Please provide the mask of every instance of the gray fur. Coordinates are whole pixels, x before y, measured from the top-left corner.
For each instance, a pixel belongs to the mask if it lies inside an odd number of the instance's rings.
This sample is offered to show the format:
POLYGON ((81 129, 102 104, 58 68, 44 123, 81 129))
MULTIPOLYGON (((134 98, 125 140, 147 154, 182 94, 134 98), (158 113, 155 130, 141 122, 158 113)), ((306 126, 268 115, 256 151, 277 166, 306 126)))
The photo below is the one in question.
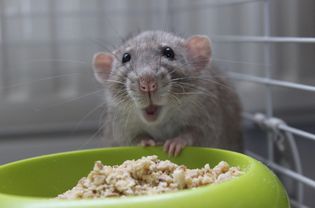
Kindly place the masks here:
POLYGON ((216 67, 211 64, 207 65, 205 69, 199 71, 195 70, 192 57, 188 57, 184 43, 185 40, 172 34, 160 31, 150 31, 141 33, 135 37, 128 40, 116 50, 113 53, 115 57, 109 81, 105 83, 106 99, 106 114, 104 126, 106 146, 137 144, 141 138, 147 136, 162 144, 167 140, 188 132, 192 138, 191 145, 223 148, 240 151, 242 146, 241 138, 240 115, 241 109, 238 96, 229 84, 224 75, 219 72, 216 67), (148 105, 149 100, 146 96, 142 96, 138 89, 138 76, 145 73, 154 74, 158 80, 158 91, 152 95, 152 100, 155 104, 163 106, 161 113, 157 121, 152 123, 145 122, 141 116, 141 109, 148 105), (169 46, 175 51, 175 60, 171 61, 161 55, 161 46, 169 46), (131 61, 123 65, 121 61, 122 54, 128 51, 131 55, 131 61))

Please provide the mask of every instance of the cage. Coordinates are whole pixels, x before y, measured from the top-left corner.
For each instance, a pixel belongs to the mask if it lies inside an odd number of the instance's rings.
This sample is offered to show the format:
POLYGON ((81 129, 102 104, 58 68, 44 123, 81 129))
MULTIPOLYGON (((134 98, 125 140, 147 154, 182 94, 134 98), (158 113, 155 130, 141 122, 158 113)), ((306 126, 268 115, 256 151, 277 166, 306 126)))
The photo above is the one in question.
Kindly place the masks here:
POLYGON ((312 161, 315 136, 314 131, 314 85, 315 29, 314 25, 315 15, 315 2, 311 0, 206 0, 191 1, 187 0, 136 1, 118 0, 93 0, 89 1, 71 0, 67 1, 55 0, 0 0, 0 164, 26 157, 60 151, 102 146, 100 136, 102 93, 92 74, 90 63, 93 55, 96 51, 111 49, 130 33, 146 30, 164 30, 187 36, 194 34, 207 34, 213 42, 214 59, 233 81, 242 99, 244 111, 244 126, 246 153, 264 162, 278 174, 286 186, 291 198, 292 207, 314 207, 315 170, 312 161))

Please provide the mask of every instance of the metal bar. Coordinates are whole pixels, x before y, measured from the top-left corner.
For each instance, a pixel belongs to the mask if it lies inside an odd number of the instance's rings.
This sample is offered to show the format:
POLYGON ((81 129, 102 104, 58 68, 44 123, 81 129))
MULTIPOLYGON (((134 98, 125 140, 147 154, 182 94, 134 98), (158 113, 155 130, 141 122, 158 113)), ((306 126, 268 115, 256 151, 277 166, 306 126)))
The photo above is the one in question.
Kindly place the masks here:
MULTIPOLYGON (((228 6, 234 6, 238 5, 266 1, 264 0, 237 0, 231 1, 227 1, 217 2, 199 2, 189 7, 179 6, 173 6, 174 4, 168 8, 173 12, 179 12, 196 10, 214 8, 228 6)), ((152 14, 159 15, 163 12, 154 8, 150 8, 142 9, 144 8, 134 7, 128 7, 128 9, 111 9, 106 12, 112 15, 120 15, 129 12, 129 15, 136 15, 136 16, 152 14)), ((95 10, 75 11, 56 11, 56 18, 60 17, 87 16, 94 16, 97 10, 102 10, 100 7, 95 10)), ((38 17, 47 16, 47 12, 37 11, 33 11, 30 13, 22 11, 19 15, 24 18, 38 17)), ((9 13, 6 17, 14 18, 18 17, 17 13, 9 13)))
MULTIPOLYGON (((159 15, 163 12, 160 10, 153 9, 147 8, 149 9, 143 9, 135 7, 134 8, 122 9, 111 9, 106 12, 112 16, 117 16, 127 13, 125 12, 130 12, 130 14, 128 14, 132 16, 151 15, 159 15)), ((74 11, 56 11, 56 18, 63 17, 95 17, 95 13, 101 11, 101 8, 98 8, 94 10, 74 11)), ((18 17, 25 18, 36 18, 47 17, 47 12, 38 11, 34 11, 31 13, 23 13, 23 10, 22 13, 16 14, 18 13, 10 13, 6 14, 6 17, 11 18, 20 18, 18 17)))
MULTIPOLYGON (((270 45, 271 44, 267 43, 263 45, 264 53, 264 64, 268 65, 264 68, 265 76, 266 80, 271 78, 270 66, 271 58, 271 54, 270 45)), ((271 86, 267 85, 265 85, 265 94, 266 98, 265 107, 266 113, 268 117, 272 117, 273 113, 272 94, 272 90, 271 86)), ((264 1, 264 37, 269 37, 270 35, 270 21, 269 16, 270 18, 269 4, 269 0, 265 0, 267 1, 264 1)), ((274 161, 274 145, 272 137, 273 137, 272 133, 271 132, 267 132, 268 144, 268 158, 270 161, 274 161)))
MULTIPOLYGON (((285 131, 285 136, 288 141, 289 145, 290 145, 293 158, 295 167, 295 170, 298 174, 303 175, 303 170, 300 156, 298 148, 296 144, 295 138, 292 133, 285 131)), ((296 198, 298 203, 301 204, 303 203, 304 195, 304 185, 300 182, 298 182, 297 187, 297 194, 296 198)))
MULTIPOLYGON (((310 133, 302 130, 300 130, 296 128, 291 127, 287 125, 286 125, 281 124, 277 127, 281 130, 289 132, 295 135, 297 135, 315 141, 315 134, 310 133)), ((255 121, 254 116, 250 113, 246 113, 246 112, 242 114, 243 118, 253 121, 255 121)))
MULTIPOLYGON (((220 0, 220 2, 211 2, 199 3, 194 6, 194 9, 202 9, 212 7, 232 6, 234 6, 244 4, 255 3, 259 2, 263 2, 266 0, 236 0, 232 1, 228 0, 229 1, 224 1, 220 0)), ((179 7, 175 9, 184 9, 179 7)), ((187 9, 189 9, 188 7, 187 9)))
POLYGON ((310 139, 314 141, 315 141, 315 134, 314 134, 301 130, 285 125, 279 125, 279 129, 284 130, 282 131, 286 131, 299 136, 310 139))
POLYGON ((169 29, 171 32, 175 32, 176 30, 175 31, 176 25, 176 21, 174 13, 174 5, 176 5, 176 1, 175 3, 174 0, 168 0, 167 3, 167 5, 166 14, 169 20, 168 21, 167 25, 169 29))
MULTIPOLYGON (((189 7, 179 6, 173 6, 169 8, 173 12, 179 12, 213 8, 229 6, 235 6, 244 4, 264 2, 266 0, 235 0, 233 1, 207 2, 197 3, 189 7)), ((128 7, 128 9, 111 9, 106 12, 112 15, 120 15, 129 12, 129 15, 136 15, 136 16, 152 14, 157 15, 162 14, 163 10, 158 10, 154 8, 148 8, 144 9, 136 6, 134 7, 128 7)), ((98 12, 97 10, 101 10, 101 8, 97 8, 96 10, 91 10, 79 11, 76 10, 72 11, 56 11, 56 17, 63 17, 86 16, 95 16, 95 13, 98 12)), ((23 11, 19 14, 22 18, 26 18, 47 16, 47 13, 42 11, 32 11, 31 13, 23 12, 23 11)), ((18 16, 16 12, 12 12, 5 15, 10 18, 17 18, 18 16)))
POLYGON ((231 72, 227 72, 229 76, 230 76, 235 79, 248 81, 250 82, 259 83, 276 86, 283 87, 291 88, 301 90, 310 91, 315 92, 315 86, 301 84, 278 80, 266 78, 256 77, 258 76, 246 75, 241 73, 231 72))
POLYGON ((291 205, 292 205, 299 208, 310 208, 310 207, 303 204, 301 204, 298 202, 292 199, 290 199, 291 205))
POLYGON ((297 37, 276 37, 268 36, 270 37, 258 36, 233 36, 226 35, 222 36, 212 36, 211 40, 212 39, 215 42, 231 42, 250 43, 315 43, 315 38, 313 37, 303 37, 305 38, 297 37))
POLYGON ((84 121, 86 122, 81 122, 80 126, 81 127, 76 129, 76 125, 71 122, 47 124, 42 124, 40 128, 39 127, 32 124, 23 126, 13 127, 0 128, 0 140, 3 139, 8 138, 23 137, 27 138, 28 136, 32 136, 40 134, 60 134, 65 133, 69 134, 69 132, 74 133, 80 133, 89 131, 90 132, 95 132, 100 129, 98 121, 84 121))
POLYGON ((7 24, 7 18, 4 13, 5 8, 6 6, 6 2, 4 1, 0 1, 0 51, 1 55, 0 60, 0 91, 1 99, 4 100, 9 94, 10 90, 8 89, 2 89, 10 83, 9 77, 10 72, 9 71, 9 61, 8 56, 9 58, 8 49, 8 45, 9 47, 8 40, 8 36, 5 31, 8 25, 7 24))
MULTIPOLYGON (((267 67, 264 68, 265 73, 265 77, 266 79, 270 79, 271 77, 270 67, 271 59, 271 51, 270 46, 269 44, 265 44, 264 47, 264 65, 265 63, 267 67)), ((270 35, 270 31, 269 26, 270 28, 270 22, 269 18, 270 14, 269 7, 269 0, 265 0, 267 1, 264 1, 264 36, 267 37, 270 35)), ((272 90, 270 86, 266 85, 266 113, 268 117, 271 117, 273 113, 272 98, 272 90)))
POLYGON ((240 5, 254 3, 264 2, 266 0, 237 0, 231 1, 227 0, 227 1, 220 0, 220 2, 199 2, 195 4, 188 6, 190 7, 184 6, 174 6, 170 8, 174 13, 190 12, 198 10, 211 9, 216 9, 224 7, 238 6, 240 5))
POLYGON ((304 184, 309 186, 310 187, 315 189, 315 180, 313 180, 297 173, 289 169, 283 167, 277 164, 262 157, 250 151, 246 151, 246 155, 247 154, 266 164, 268 166, 278 172, 286 175, 303 183, 304 184))
MULTIPOLYGON (((296 145, 295 138, 294 138, 292 133, 287 131, 284 131, 285 136, 288 141, 290 147, 292 151, 293 159, 294 157, 294 163, 296 168, 296 172, 301 175, 303 175, 302 166, 299 151, 296 145)), ((267 124, 270 122, 269 118, 262 116, 259 117, 251 115, 252 114, 245 113, 244 116, 246 118, 257 122, 263 126, 261 127, 265 126, 267 127, 271 124, 267 124)), ((303 184, 300 182, 298 182, 297 193, 298 193, 296 198, 299 203, 302 204, 304 196, 304 191, 303 184)), ((278 127, 280 125, 287 126, 281 123, 284 123, 282 122, 277 122, 280 123, 274 126, 274 125, 271 126, 278 127)), ((272 160, 268 159, 268 161, 274 162, 272 160)), ((273 119, 275 118, 270 118, 273 119)))

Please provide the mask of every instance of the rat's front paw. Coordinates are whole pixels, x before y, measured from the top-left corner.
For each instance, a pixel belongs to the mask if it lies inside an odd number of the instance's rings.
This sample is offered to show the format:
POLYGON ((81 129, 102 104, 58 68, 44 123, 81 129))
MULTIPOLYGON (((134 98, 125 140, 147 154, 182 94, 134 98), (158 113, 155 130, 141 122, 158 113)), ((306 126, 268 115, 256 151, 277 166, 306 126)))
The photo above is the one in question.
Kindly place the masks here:
POLYGON ((144 138, 146 139, 141 139, 139 145, 145 147, 151 146, 155 146, 156 144, 154 140, 150 138, 144 138))
POLYGON ((171 139, 166 141, 164 145, 164 151, 168 153, 169 155, 174 156, 178 156, 179 154, 186 145, 188 144, 186 140, 180 137, 175 137, 177 138, 171 139))

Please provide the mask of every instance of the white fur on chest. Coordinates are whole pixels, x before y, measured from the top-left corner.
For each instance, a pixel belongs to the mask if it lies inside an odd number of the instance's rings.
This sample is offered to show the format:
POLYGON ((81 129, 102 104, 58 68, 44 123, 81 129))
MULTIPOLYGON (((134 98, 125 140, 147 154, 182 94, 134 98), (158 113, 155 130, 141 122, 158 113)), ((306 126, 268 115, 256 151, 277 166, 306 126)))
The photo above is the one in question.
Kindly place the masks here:
POLYGON ((164 141, 173 137, 175 137, 175 136, 179 129, 178 125, 158 125, 156 126, 148 126, 145 131, 152 137, 160 141, 164 141))
POLYGON ((177 114, 175 119, 173 116, 175 116, 173 113, 172 115, 166 116, 163 120, 158 123, 153 125, 145 124, 144 123, 143 130, 147 133, 152 137, 159 141, 164 141, 168 139, 171 139, 178 135, 179 131, 181 131, 183 127, 183 123, 179 121, 185 120, 182 118, 180 118, 184 115, 177 114))

